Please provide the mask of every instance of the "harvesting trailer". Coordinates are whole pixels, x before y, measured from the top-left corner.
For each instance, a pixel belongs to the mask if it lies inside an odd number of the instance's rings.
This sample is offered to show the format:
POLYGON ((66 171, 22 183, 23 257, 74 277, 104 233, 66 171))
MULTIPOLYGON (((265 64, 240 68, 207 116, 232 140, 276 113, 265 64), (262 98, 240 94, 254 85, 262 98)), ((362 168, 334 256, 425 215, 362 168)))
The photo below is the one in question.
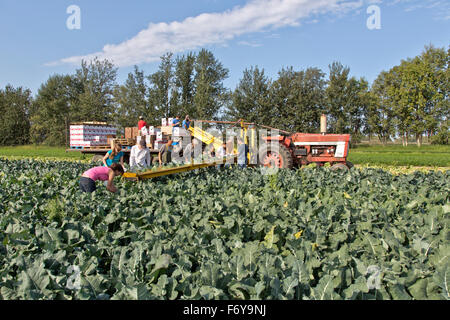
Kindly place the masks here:
MULTIPOLYGON (((266 126, 258 125, 251 123, 246 123, 241 120, 237 122, 202 120, 195 120, 200 122, 240 126, 239 136, 249 145, 249 153, 248 157, 249 163, 267 167, 288 168, 300 167, 309 164, 314 163, 318 166, 322 166, 326 163, 330 163, 333 170, 340 169, 349 169, 354 166, 347 159, 349 144, 352 137, 348 134, 326 134, 326 116, 322 114, 321 121, 321 133, 316 134, 302 133, 291 133, 266 126), (257 126, 283 133, 276 135, 268 135, 260 137, 263 142, 257 148, 257 135, 256 128, 257 126)), ((173 168, 165 168, 155 171, 150 171, 138 174, 134 173, 125 173, 124 178, 132 180, 140 180, 147 179, 184 172, 217 165, 219 163, 211 162, 209 163, 189 164, 173 168)), ((206 145, 212 144, 215 148, 221 147, 224 141, 197 127, 189 127, 193 139, 194 137, 206 145)), ((237 153, 237 148, 234 146, 234 153, 237 153)), ((234 161, 237 157, 234 154, 234 161)))

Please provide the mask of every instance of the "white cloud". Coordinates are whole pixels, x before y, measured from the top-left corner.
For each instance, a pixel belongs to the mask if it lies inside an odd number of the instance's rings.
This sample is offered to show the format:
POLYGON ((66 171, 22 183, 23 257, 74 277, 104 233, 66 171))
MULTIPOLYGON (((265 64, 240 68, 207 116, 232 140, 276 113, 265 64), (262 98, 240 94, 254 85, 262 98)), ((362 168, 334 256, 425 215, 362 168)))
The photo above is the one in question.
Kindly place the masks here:
POLYGON ((241 45, 253 47, 261 47, 262 45, 262 44, 254 42, 244 41, 239 41, 238 44, 241 45))
POLYGON ((118 44, 106 44, 101 51, 82 56, 73 56, 49 63, 46 65, 69 64, 80 64, 81 60, 90 60, 96 57, 113 61, 119 67, 155 61, 159 60, 161 55, 169 51, 175 53, 186 51, 213 44, 225 44, 230 40, 245 34, 277 29, 288 26, 298 26, 301 20, 318 14, 332 13, 339 15, 362 6, 364 1, 334 0, 253 0, 242 6, 238 6, 223 12, 215 13, 204 13, 194 17, 189 17, 181 21, 175 21, 168 23, 150 23, 148 27, 130 39, 118 44))

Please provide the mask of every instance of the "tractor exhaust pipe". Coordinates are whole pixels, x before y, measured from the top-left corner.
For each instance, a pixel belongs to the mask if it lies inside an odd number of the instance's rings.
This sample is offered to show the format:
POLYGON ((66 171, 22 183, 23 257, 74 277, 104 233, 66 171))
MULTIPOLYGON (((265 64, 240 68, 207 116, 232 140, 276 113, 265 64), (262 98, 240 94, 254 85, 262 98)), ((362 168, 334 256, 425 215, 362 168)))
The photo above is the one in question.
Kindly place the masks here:
POLYGON ((321 115, 320 124, 320 133, 323 135, 325 135, 327 131, 327 116, 324 114, 321 115))

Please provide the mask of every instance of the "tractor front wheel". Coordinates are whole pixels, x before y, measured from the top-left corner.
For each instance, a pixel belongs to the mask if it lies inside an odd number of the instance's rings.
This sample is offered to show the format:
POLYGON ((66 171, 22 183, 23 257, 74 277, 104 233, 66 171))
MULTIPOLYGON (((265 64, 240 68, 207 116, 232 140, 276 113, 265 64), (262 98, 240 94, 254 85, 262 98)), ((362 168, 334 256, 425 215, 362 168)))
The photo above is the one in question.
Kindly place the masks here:
POLYGON ((259 155, 259 164, 266 167, 275 168, 293 168, 293 158, 290 152, 287 147, 281 144, 277 144, 275 147, 270 145, 264 145, 260 148, 259 155))

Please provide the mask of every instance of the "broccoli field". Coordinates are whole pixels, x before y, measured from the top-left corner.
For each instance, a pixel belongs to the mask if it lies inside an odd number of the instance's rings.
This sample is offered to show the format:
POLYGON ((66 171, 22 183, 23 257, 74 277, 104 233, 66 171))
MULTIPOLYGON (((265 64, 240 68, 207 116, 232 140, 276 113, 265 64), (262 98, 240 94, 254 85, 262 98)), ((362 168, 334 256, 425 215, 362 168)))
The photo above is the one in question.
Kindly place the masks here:
POLYGON ((394 175, 381 169, 355 168, 348 172, 335 172, 325 168, 308 168, 267 172, 260 169, 204 169, 146 181, 134 182, 117 179, 118 194, 109 193, 101 183, 93 194, 79 192, 79 176, 90 167, 87 163, 0 159, 0 299, 274 299, 278 300, 383 299, 450 299, 450 255, 449 211, 450 172, 429 171, 394 175))

